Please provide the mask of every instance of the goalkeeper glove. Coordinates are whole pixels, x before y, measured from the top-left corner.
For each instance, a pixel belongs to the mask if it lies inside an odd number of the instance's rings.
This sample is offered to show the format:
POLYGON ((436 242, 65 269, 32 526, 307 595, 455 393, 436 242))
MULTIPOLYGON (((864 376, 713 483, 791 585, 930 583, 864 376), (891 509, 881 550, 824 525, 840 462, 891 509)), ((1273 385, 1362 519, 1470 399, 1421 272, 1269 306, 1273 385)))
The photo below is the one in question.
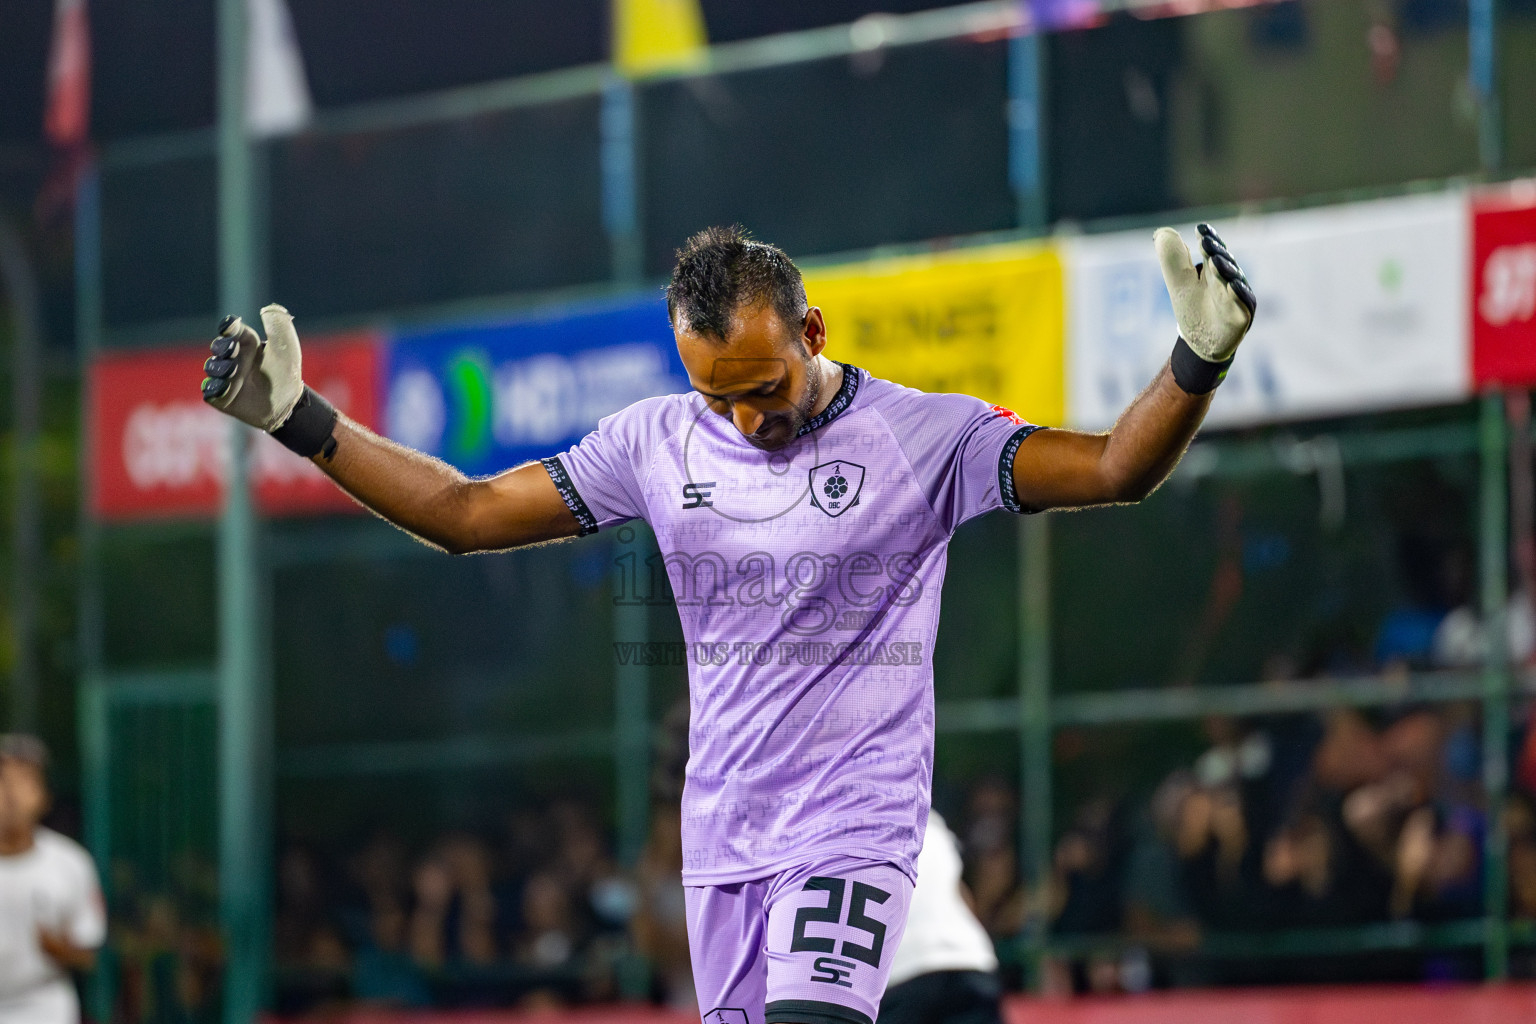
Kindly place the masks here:
POLYGON ((266 432, 297 453, 308 458, 321 453, 330 460, 336 448, 333 432, 338 416, 332 405, 303 383, 300 345, 289 312, 281 305, 267 305, 260 312, 268 338, 264 341, 238 317, 228 316, 220 323, 219 334, 210 345, 212 355, 205 363, 201 389, 204 400, 217 409, 266 432))
POLYGON ((1206 261, 1196 266, 1180 234, 1172 228, 1159 228, 1154 235, 1154 243, 1180 332, 1171 362, 1175 380, 1184 391, 1201 395, 1214 389, 1225 377, 1237 347, 1251 326, 1256 309, 1256 297, 1246 277, 1215 231, 1207 224, 1198 225, 1206 261))

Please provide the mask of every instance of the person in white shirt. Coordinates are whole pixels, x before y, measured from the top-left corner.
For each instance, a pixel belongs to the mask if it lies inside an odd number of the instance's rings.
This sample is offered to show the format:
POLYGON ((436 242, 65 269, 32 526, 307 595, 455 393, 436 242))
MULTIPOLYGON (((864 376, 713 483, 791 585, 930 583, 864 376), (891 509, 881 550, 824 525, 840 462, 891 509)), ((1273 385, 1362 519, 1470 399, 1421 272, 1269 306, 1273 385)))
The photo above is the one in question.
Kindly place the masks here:
POLYGON ((892 964, 889 986, 880 1005, 879 1024, 1001 1024, 1000 983, 997 974, 998 961, 990 938, 972 911, 964 885, 959 842, 938 813, 930 810, 924 846, 917 860, 918 876, 910 907, 906 928, 892 964))
POLYGON ((105 937, 106 919, 98 879, 92 859, 79 844, 39 824, 50 802, 46 779, 47 748, 35 737, 15 734, 0 736, 0 1024, 80 1024, 80 1007, 70 972, 89 970, 105 937))

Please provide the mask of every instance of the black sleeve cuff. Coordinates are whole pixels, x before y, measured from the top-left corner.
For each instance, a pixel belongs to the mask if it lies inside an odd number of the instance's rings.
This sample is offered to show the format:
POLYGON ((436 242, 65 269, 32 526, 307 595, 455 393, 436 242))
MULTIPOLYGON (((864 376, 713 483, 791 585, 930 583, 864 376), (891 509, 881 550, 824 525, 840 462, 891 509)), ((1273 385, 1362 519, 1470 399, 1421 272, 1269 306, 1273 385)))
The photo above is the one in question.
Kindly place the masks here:
POLYGON ((558 457, 554 456, 540 460, 543 466, 549 474, 562 498, 578 522, 580 529, 578 536, 585 536, 598 532, 598 525, 595 517, 577 491, 565 467, 558 457))
POLYGON ((1048 429, 1042 426, 1030 424, 1021 427, 1009 437, 1000 454, 998 466, 998 480, 1000 497, 1004 508, 1011 512, 1019 514, 1031 514, 1040 510, 1026 508, 1022 506, 1017 497, 1013 467, 1014 460, 1021 442, 1038 430, 1048 429))

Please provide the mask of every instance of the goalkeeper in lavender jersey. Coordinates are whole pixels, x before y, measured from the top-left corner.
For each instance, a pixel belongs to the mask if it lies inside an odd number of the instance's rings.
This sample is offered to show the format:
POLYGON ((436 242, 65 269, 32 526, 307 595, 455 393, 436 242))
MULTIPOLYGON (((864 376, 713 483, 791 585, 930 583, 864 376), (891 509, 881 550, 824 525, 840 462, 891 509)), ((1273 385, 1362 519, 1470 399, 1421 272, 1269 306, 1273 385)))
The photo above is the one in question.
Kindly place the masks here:
MULTIPOLYGON (((932 653, 949 538, 961 522, 996 508, 1022 511, 1012 487, 1012 454, 1035 429, 1010 412, 967 396, 920 393, 843 364, 832 401, 782 448, 760 449, 695 394, 648 399, 611 416, 570 452, 544 461, 586 531, 595 532, 639 517, 654 529, 681 619, 691 679, 690 753, 683 799, 684 884, 714 886, 760 879, 818 856, 849 855, 892 864, 912 877, 928 813, 933 740, 932 653)), ((773 357, 738 368, 749 375, 726 386, 770 380, 778 370, 773 357)))
POLYGON ((1256 309, 1252 289, 1218 236, 1201 225, 1205 262, 1197 267, 1176 231, 1161 228, 1154 238, 1181 333, 1168 364, 1107 434, 1041 429, 973 397, 915 392, 823 354, 835 330, 808 301, 799 272, 785 254, 732 228, 703 231, 681 249, 668 292, 668 308, 692 392, 642 401, 604 420, 572 450, 480 480, 389 441, 344 417, 303 383, 297 335, 283 307, 264 308, 265 341, 233 316, 223 321, 206 365, 203 398, 314 461, 360 502, 425 541, 452 553, 503 549, 590 533, 642 518, 655 530, 687 640, 692 714, 682 822, 687 917, 698 1001, 706 1024, 872 1024, 901 935, 928 811, 933 742, 932 655, 948 539, 965 520, 995 509, 1029 512, 1140 500, 1166 478, 1194 435, 1256 309))

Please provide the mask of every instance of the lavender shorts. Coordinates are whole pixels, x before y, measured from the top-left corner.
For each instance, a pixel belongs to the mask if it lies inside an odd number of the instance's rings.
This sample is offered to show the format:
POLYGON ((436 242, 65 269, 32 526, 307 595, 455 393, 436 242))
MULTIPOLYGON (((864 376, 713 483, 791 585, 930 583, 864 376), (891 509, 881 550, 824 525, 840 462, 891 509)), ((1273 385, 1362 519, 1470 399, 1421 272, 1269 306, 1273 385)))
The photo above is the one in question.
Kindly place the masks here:
POLYGON ((825 857, 757 881, 715 886, 686 886, 686 913, 695 986, 704 1024, 874 1024, 891 965, 905 926, 913 882, 892 864, 851 857, 825 857))

